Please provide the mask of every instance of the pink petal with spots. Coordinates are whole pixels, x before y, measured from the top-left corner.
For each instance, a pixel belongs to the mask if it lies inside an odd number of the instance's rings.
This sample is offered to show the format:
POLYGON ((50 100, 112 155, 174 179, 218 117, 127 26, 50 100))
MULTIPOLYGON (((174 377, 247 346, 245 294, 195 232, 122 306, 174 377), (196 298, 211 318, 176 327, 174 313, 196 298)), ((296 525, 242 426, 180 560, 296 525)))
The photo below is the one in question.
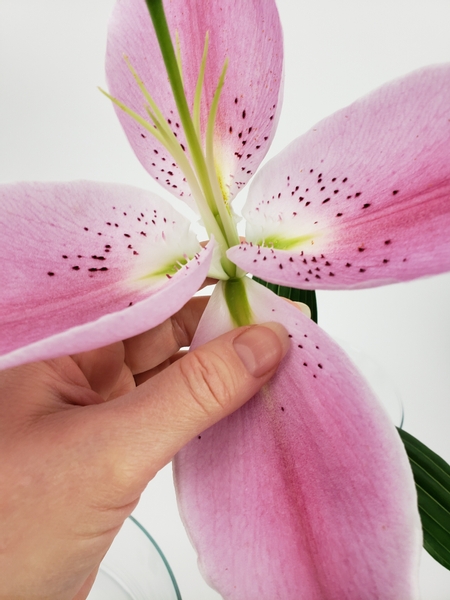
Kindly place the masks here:
MULTIPOLYGON (((282 34, 277 10, 274 0, 256 0, 237 4, 234 0, 200 2, 192 0, 174 0, 164 3, 166 14, 173 40, 177 31, 180 43, 184 83, 187 100, 192 106, 207 30, 210 37, 201 111, 201 127, 204 134, 211 103, 225 59, 230 60, 217 115, 215 133, 215 154, 224 193, 230 199, 246 184, 264 157, 272 139, 281 106, 280 94, 283 64, 282 34)), ((180 143, 186 148, 186 143, 151 21, 144 0, 122 0, 116 4, 109 26, 106 68, 111 94, 146 118, 145 102, 123 58, 127 56, 172 127, 180 143)), ((166 188, 179 197, 188 198, 190 193, 182 174, 166 150, 143 128, 118 109, 118 116, 134 150, 146 170, 166 188)))
MULTIPOLYGON (((181 512, 190 536, 197 550, 201 567, 208 582, 227 600, 264 600, 285 599, 324 600, 353 600, 367 598, 393 600, 418 598, 417 576, 421 541, 421 529, 414 483, 407 456, 395 428, 343 351, 316 325, 293 306, 252 281, 247 280, 248 296, 256 322, 280 321, 292 335, 291 349, 274 378, 244 407, 194 440, 177 455, 175 463, 176 484, 181 512)), ((200 344, 232 327, 221 288, 217 288, 208 306, 194 343, 200 344)))
POLYGON ((0 296, 0 368, 92 349, 135 335, 158 324, 181 308, 197 290, 207 275, 213 245, 203 251, 189 228, 189 222, 166 202, 151 193, 131 187, 79 181, 71 183, 25 183, 0 186, 0 237, 1 243, 0 296))
POLYGON ((375 286, 440 273, 450 268, 450 64, 420 70, 385 86, 321 122, 306 134, 296 140, 262 169, 252 185, 244 212, 248 222, 246 237, 254 246, 244 244, 229 251, 229 257, 244 269, 274 283, 308 289, 324 289, 375 286), (256 246, 262 243, 273 248, 256 246))

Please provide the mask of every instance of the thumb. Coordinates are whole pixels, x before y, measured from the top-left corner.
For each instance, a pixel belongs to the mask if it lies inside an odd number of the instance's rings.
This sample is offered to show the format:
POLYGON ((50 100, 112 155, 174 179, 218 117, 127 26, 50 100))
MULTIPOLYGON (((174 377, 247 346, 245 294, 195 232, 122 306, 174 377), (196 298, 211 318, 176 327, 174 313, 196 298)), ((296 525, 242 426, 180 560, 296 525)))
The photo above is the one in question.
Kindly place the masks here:
POLYGON ((150 479, 191 439, 244 404, 270 379, 289 347, 288 332, 278 322, 235 329, 192 351, 160 373, 121 398, 102 405, 102 425, 112 443, 106 454, 114 463, 114 475, 125 480, 115 482, 127 493, 133 493, 131 487, 144 488, 150 479))

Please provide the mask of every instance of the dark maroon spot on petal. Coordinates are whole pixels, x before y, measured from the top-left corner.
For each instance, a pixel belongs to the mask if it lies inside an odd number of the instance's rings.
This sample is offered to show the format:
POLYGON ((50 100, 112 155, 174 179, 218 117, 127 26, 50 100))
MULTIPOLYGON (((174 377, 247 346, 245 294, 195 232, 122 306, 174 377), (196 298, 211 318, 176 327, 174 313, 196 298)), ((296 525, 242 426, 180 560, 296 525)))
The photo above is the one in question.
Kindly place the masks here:
POLYGON ((392 194, 395 195, 399 193, 399 190, 393 190, 392 194))
POLYGON ((367 269, 361 268, 359 270, 360 273, 364 273, 366 270, 367 269))
POLYGON ((325 198, 327 199, 323 200, 322 204, 324 204, 330 201, 330 198, 325 198))
POLYGON ((355 197, 359 197, 360 196, 362 192, 357 192, 356 194, 355 192, 355 197))
POLYGON ((90 230, 86 227, 84 227, 84 230, 86 231, 90 230))
POLYGON ((344 184, 346 182, 348 178, 346 176, 342 181, 344 184))
POLYGON ((53 272, 48 272, 48 274, 47 272, 48 276, 53 276, 56 274, 53 272))
POLYGON ((358 247, 358 251, 361 252, 362 252, 366 249, 363 247, 358 247))
POLYGON ((146 138, 146 136, 142 133, 140 134, 142 138, 146 138))
POLYGON ((283 407, 281 407, 281 411, 284 412, 285 410, 285 408, 283 407))
POLYGON ((346 266, 347 267, 351 267, 351 264, 350 263, 346 263, 345 267, 346 266))
POLYGON ((320 369, 323 369, 323 365, 319 363, 318 366, 320 369))
POLYGON ((390 240, 385 240, 384 244, 387 245, 391 244, 391 240, 389 239, 390 240))
POLYGON ((236 105, 238 102, 238 98, 236 97, 234 101, 236 105))
POLYGON ((246 112, 244 109, 242 113, 242 117, 244 120, 246 116, 246 112))
POLYGON ((64 259, 67 259, 69 257, 66 255, 62 255, 63 260, 64 259))
POLYGON ((307 363, 305 362, 304 361, 303 366, 307 367, 307 363))
POLYGON ((389 262, 389 259, 383 259, 383 263, 386 264, 389 262))
POLYGON ((369 203, 365 203, 367 204, 364 204, 362 208, 365 209, 371 206, 371 204, 369 203))
POLYGON ((73 266, 72 269, 77 271, 78 270, 81 268, 78 266, 73 266))
POLYGON ((298 343, 298 348, 303 349, 303 345, 299 344, 298 343))
POLYGON ((125 233, 124 236, 125 237, 130 238, 131 237, 130 234, 125 233))
POLYGON ((99 269, 95 268, 89 268, 88 271, 93 272, 95 272, 99 269))

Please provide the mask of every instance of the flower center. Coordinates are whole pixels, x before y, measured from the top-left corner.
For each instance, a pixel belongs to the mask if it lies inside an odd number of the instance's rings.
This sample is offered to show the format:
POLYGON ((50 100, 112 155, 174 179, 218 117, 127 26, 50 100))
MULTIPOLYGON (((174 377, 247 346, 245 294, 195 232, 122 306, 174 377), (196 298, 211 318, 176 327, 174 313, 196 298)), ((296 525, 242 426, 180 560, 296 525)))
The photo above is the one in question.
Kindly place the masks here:
MULTIPOLYGON (((160 21, 165 15, 157 14, 158 28, 155 27, 175 100, 188 147, 188 153, 184 150, 174 134, 169 123, 147 89, 143 81, 126 56, 125 61, 142 95, 146 118, 103 90, 100 90, 122 110, 142 126, 165 147, 172 156, 185 177, 197 206, 204 225, 209 237, 214 237, 220 249, 220 263, 227 277, 241 277, 245 274, 227 258, 226 251, 240 242, 237 230, 215 162, 214 151, 214 131, 217 111, 229 61, 225 60, 210 106, 205 132, 201 128, 200 111, 210 35, 206 34, 203 53, 198 75, 192 109, 189 108, 183 84, 182 64, 178 39, 176 52, 173 46, 167 24, 160 21)), ((150 12, 155 23, 151 7, 150 12)))

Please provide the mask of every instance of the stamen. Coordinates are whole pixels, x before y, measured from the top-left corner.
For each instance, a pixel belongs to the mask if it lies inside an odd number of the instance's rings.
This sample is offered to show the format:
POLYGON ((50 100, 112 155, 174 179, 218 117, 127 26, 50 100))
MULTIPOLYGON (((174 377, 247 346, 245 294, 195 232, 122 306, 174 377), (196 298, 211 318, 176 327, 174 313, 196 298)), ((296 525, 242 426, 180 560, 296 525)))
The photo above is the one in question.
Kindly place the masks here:
POLYGON ((216 206, 222 222, 224 226, 226 236, 230 246, 239 245, 239 237, 233 222, 230 208, 223 195, 215 165, 214 154, 214 130, 219 102, 224 83, 228 65, 228 58, 226 58, 222 70, 214 95, 211 106, 210 112, 208 116, 206 136, 206 164, 210 180, 212 183, 216 206))

